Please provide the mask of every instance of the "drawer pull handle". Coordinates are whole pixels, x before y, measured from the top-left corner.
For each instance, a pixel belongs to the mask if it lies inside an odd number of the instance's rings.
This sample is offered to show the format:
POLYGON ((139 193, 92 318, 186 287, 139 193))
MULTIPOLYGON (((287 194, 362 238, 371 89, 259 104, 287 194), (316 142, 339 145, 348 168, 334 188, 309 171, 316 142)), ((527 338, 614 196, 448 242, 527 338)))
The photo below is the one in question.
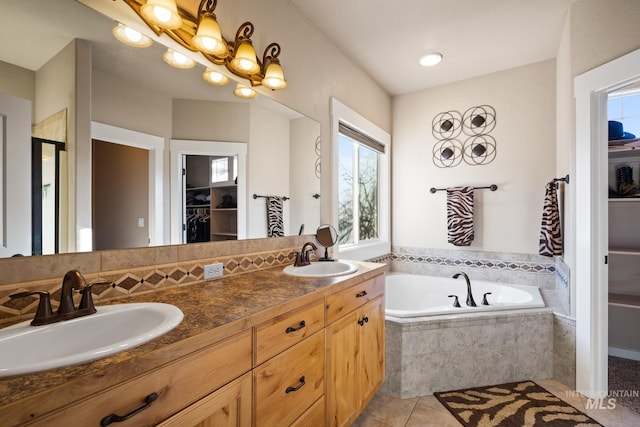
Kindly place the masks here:
POLYGON ((286 391, 285 389, 286 394, 297 391, 305 385, 305 378, 303 375, 299 380, 299 384, 296 386, 295 387, 291 386, 287 387, 286 391))
POLYGON ((286 334, 290 333, 295 332, 300 330, 306 326, 306 323, 303 319, 299 324, 299 326, 297 327, 288 327, 285 331, 286 334))
POLYGON ((363 317, 360 321, 359 319, 358 323, 361 327, 362 326, 366 323, 368 323, 369 320, 367 316, 363 317))
POLYGON ((367 294, 366 290, 364 290, 356 294, 356 298, 360 298, 366 296, 367 294))
POLYGON ((145 404, 135 409, 129 413, 125 415, 121 416, 113 413, 104 417, 99 424, 104 427, 114 422, 122 422, 127 420, 131 418, 141 412, 150 407, 152 403, 159 397, 157 393, 154 392, 145 397, 145 404))

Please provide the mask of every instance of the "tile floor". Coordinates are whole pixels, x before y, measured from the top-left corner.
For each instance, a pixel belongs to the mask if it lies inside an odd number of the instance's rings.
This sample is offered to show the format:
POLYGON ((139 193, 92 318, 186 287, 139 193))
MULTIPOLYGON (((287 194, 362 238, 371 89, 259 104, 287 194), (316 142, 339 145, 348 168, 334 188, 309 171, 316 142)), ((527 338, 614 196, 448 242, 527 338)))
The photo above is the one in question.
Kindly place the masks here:
MULTIPOLYGON (((444 427, 459 427, 460 423, 447 411, 433 395, 408 399, 401 399, 379 392, 374 397, 370 403, 353 425, 353 427, 427 427, 431 426, 444 427)), ((538 380, 537 383, 558 397, 584 412, 602 424, 606 427, 640 427, 640 415, 618 404, 614 409, 586 409, 587 398, 581 396, 577 396, 570 392, 569 388, 555 380, 538 380)))

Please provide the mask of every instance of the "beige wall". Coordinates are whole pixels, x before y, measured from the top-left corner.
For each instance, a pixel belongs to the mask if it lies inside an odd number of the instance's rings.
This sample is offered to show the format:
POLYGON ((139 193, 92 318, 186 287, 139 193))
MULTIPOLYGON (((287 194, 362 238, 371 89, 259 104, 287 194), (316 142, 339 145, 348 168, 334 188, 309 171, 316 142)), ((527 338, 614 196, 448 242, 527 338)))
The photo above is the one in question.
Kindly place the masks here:
POLYGON ((0 93, 6 94, 30 100, 32 103, 32 118, 35 118, 35 93, 36 89, 35 82, 35 72, 15 65, 0 61, 0 93))
MULTIPOLYGON (((566 21, 560 46, 557 55, 557 124, 557 146, 556 169, 558 174, 562 174, 566 169, 575 172, 576 137, 575 130, 575 102, 573 90, 574 78, 581 74, 621 56, 640 48, 640 3, 636 0, 580 0, 571 5, 566 21)), ((576 237, 581 231, 576 229, 575 224, 576 218, 580 213, 575 210, 575 184, 567 186, 566 208, 567 212, 567 233, 565 237, 565 261, 570 267, 575 268, 575 247, 576 237)), ((572 300, 575 300, 575 289, 572 289, 572 300)), ((575 314, 575 304, 571 310, 575 314)))
POLYGON ((549 60, 406 95, 395 97, 393 107, 394 127, 393 132, 392 181, 392 228, 393 244, 397 246, 454 249, 447 241, 446 196, 445 192, 429 193, 430 186, 439 188, 468 185, 475 186, 498 185, 498 191, 479 190, 475 192, 475 239, 469 249, 500 252, 537 253, 540 222, 546 183, 555 176, 555 61, 549 60), (436 141, 431 131, 432 120, 438 113, 453 110, 463 113, 470 107, 485 104, 492 106, 496 111, 496 127, 490 134, 497 141, 497 156, 491 164, 471 166, 463 162, 453 168, 437 168, 432 161, 432 149, 436 141))

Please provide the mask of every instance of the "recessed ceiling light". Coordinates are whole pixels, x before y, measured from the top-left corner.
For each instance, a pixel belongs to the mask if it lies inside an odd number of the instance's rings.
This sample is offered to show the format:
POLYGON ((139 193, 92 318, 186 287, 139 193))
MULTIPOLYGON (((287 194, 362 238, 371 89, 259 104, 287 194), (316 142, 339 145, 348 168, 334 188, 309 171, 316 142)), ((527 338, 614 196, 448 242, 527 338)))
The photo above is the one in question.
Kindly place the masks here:
POLYGON ((421 65, 426 67, 433 66, 441 62, 441 61, 443 57, 442 53, 435 52, 424 55, 422 58, 421 56, 420 61, 419 61, 421 65))

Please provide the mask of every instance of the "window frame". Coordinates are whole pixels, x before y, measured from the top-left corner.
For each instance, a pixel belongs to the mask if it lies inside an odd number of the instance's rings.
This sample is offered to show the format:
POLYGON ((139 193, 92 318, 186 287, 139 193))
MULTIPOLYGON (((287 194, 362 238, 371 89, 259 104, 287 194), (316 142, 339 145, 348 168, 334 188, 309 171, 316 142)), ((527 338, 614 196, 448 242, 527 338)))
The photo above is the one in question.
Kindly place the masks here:
POLYGON ((378 239, 361 242, 353 244, 338 245, 337 252, 339 257, 357 260, 365 260, 388 254, 391 248, 390 237, 390 160, 391 138, 390 134, 380 128, 336 99, 331 97, 331 109, 332 133, 331 137, 332 145, 332 224, 338 224, 339 195, 338 191, 339 175, 339 124, 342 123, 378 142, 384 146, 384 153, 378 153, 379 180, 378 209, 378 239))

